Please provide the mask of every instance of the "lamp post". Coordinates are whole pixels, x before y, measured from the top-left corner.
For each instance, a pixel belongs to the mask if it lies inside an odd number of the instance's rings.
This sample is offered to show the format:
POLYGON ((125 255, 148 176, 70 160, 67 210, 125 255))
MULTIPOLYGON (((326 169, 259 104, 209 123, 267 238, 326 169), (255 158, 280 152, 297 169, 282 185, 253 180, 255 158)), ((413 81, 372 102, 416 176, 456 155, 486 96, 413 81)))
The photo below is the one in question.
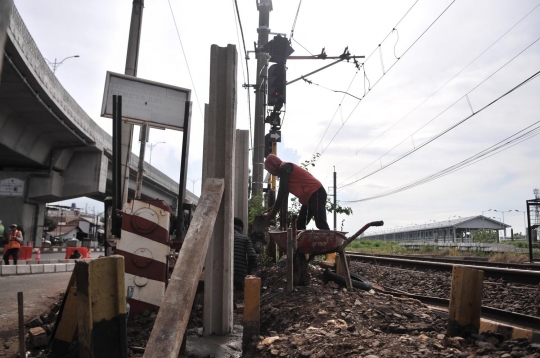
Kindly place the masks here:
POLYGON ((506 239, 506 228, 504 220, 504 213, 506 212, 510 212, 513 210, 503 211, 493 210, 494 212, 498 212, 502 214, 503 230, 504 234, 503 239, 506 239))
POLYGON ((519 212, 523 213, 524 217, 524 228, 526 239, 528 239, 528 232, 526 222, 526 212, 524 211, 514 210, 515 212, 519 212))
POLYGON ((152 143, 147 143, 147 144, 150 148, 150 154, 149 163, 151 166, 152 151, 155 146, 162 143, 167 143, 163 141, 162 142, 152 143))
POLYGON ((193 186, 193 195, 194 193, 194 187, 196 182, 202 179, 200 178, 194 180, 189 178, 187 179, 190 180, 192 182, 193 186))
POLYGON ((66 60, 70 58, 76 58, 80 57, 79 55, 75 55, 73 56, 69 56, 63 59, 62 61, 58 62, 57 61, 56 57, 54 61, 55 62, 52 62, 45 58, 45 59, 49 64, 52 68, 53 69, 53 73, 55 73, 56 69, 66 60))
POLYGON ((482 215, 483 219, 482 217, 483 223, 483 230, 485 230, 484 217, 483 215, 485 211, 486 212, 492 211, 492 209, 488 209, 490 210, 482 211, 482 215))
MULTIPOLYGON (((500 222, 499 223, 501 222, 501 218, 497 217, 490 217, 496 219, 500 222)), ((497 235, 498 242, 502 241, 500 239, 499 232, 497 235)))

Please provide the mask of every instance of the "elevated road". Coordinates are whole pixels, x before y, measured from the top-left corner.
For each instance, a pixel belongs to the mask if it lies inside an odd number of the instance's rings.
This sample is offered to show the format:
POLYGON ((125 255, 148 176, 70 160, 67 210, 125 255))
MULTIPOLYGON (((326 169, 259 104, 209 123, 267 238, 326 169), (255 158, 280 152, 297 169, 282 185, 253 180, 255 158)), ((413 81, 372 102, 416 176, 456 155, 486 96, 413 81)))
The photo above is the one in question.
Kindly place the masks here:
MULTIPOLYGON (((45 203, 85 196, 100 200, 112 194, 112 169, 110 160, 112 156, 112 137, 92 120, 63 87, 50 69, 15 7, 13 7, 4 52, 4 61, 0 83, 0 181, 5 191, 0 191, 0 219, 5 223, 15 222, 24 226, 28 238, 39 242, 41 238, 41 228, 45 203), (9 186, 18 186, 15 192, 9 186), (13 191, 6 195, 6 188, 13 191)), ((160 198, 176 209, 177 203, 178 183, 145 162, 143 198, 160 198)), ((130 159, 131 177, 129 192, 133 198, 138 157, 132 154, 130 159)), ((187 190, 186 199, 196 203, 198 198, 187 190)))

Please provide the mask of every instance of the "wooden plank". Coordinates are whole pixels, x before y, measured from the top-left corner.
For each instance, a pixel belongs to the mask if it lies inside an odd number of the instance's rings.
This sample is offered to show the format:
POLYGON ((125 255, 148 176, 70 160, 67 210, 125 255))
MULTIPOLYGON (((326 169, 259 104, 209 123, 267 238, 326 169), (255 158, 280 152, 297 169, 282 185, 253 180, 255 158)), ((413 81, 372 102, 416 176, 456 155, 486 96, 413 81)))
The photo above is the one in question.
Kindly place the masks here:
POLYGON ((201 195, 195 212, 166 291, 164 299, 159 311, 144 354, 144 358, 160 358, 167 357, 174 358, 178 356, 188 322, 200 275, 202 271, 223 193, 225 184, 223 179, 209 178, 205 180, 201 195))
POLYGON ((483 285, 483 271, 459 265, 453 265, 451 288, 449 310, 449 317, 447 333, 451 336, 462 336, 474 333, 478 333, 480 327, 481 305, 483 285))
POLYGON ((242 341, 244 347, 253 342, 253 338, 259 336, 260 324, 260 302, 261 278, 249 275, 245 277, 244 294, 244 302, 243 317, 244 321, 243 326, 243 337, 242 341))
POLYGON ((352 281, 350 275, 349 264, 348 266, 347 258, 343 249, 344 248, 340 248, 339 251, 339 260, 341 267, 343 270, 343 275, 345 280, 346 288, 350 290, 353 286, 352 285, 352 281))
POLYGON ((286 288, 289 293, 293 291, 294 287, 293 279, 294 250, 294 240, 297 238, 293 238, 292 228, 287 229, 287 286, 286 288))

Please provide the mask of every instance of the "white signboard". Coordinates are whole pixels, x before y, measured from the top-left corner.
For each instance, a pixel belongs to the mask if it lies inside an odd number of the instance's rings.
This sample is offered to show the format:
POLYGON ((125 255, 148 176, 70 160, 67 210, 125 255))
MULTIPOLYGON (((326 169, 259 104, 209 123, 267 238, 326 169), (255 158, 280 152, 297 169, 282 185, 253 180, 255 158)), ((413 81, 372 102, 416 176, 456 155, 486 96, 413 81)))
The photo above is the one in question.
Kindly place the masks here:
POLYGON ((6 178, 8 179, 1 180, 0 183, 0 196, 23 196, 24 183, 25 182, 21 180, 16 178, 6 178))
POLYGON ((107 73, 103 100, 102 105, 101 116, 112 118, 113 106, 112 99, 113 95, 117 95, 122 96, 122 118, 129 122, 141 124, 146 122, 153 127, 166 128, 182 130, 184 125, 185 107, 186 101, 190 100, 191 90, 142 79, 136 77, 114 73, 108 71, 107 73))

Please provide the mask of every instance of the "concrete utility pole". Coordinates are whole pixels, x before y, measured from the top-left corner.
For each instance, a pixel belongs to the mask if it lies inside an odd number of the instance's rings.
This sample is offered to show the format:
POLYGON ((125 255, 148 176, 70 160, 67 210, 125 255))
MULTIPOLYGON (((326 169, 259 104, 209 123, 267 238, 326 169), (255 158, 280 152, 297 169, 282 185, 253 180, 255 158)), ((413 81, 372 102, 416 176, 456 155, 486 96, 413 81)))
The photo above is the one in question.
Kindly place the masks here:
POLYGON ((338 230, 337 229, 337 175, 335 171, 335 167, 334 166, 333 178, 333 182, 334 188, 333 186, 334 192, 334 210, 333 214, 334 224, 334 231, 338 230))
POLYGON ((256 96, 253 151, 252 160, 253 173, 252 180, 252 196, 258 195, 262 190, 263 187, 265 128, 264 122, 266 109, 265 101, 266 89, 267 66, 269 58, 269 54, 261 51, 262 47, 267 43, 270 30, 269 25, 269 12, 272 11, 272 0, 259 0, 257 6, 259 13, 259 26, 257 30, 259 35, 257 46, 257 67, 255 92, 256 96))
MULTIPOLYGON (((125 73, 126 75, 137 76, 138 58, 141 33, 144 4, 144 0, 134 0, 133 3, 131 20, 126 60, 125 73)), ((129 181, 129 166, 131 151, 130 151, 133 133, 133 124, 122 122, 121 129, 121 160, 122 190, 122 203, 128 203, 129 181)), ((146 143, 146 138, 143 138, 145 141, 140 144, 144 148, 146 143)))

